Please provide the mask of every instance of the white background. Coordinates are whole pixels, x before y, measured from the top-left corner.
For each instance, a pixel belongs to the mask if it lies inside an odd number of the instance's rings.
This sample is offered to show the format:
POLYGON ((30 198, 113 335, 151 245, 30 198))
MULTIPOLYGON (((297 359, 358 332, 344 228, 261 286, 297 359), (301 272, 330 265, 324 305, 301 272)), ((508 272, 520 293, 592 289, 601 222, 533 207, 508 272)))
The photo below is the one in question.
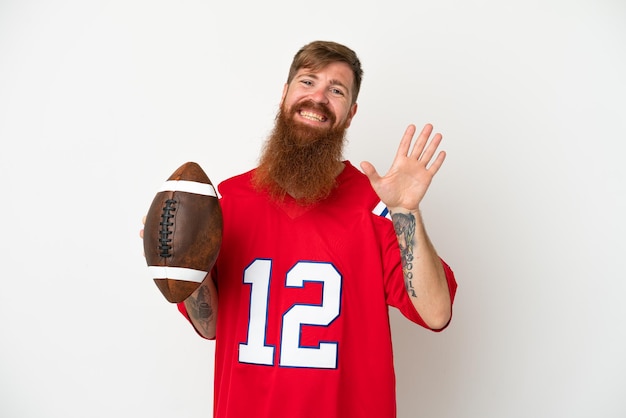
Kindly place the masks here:
POLYGON ((399 417, 625 417, 626 411, 625 189, 626 93, 626 3, 620 0, 430 1, 321 0, 310 3, 278 1, 1 0, 0 5, 0 174, 2 185, 0 254, 3 262, 0 296, 0 416, 5 417, 209 417, 212 409, 213 343, 200 340, 147 276, 138 229, 157 187, 184 161, 198 161, 215 183, 255 166, 261 144, 271 128, 291 58, 300 46, 315 39, 336 40, 358 51, 366 74, 346 156, 356 164, 365 158, 385 172, 406 124, 431 122, 442 132, 448 157, 422 207, 431 239, 458 276, 459 288, 452 325, 440 335, 417 328, 393 311, 399 417))

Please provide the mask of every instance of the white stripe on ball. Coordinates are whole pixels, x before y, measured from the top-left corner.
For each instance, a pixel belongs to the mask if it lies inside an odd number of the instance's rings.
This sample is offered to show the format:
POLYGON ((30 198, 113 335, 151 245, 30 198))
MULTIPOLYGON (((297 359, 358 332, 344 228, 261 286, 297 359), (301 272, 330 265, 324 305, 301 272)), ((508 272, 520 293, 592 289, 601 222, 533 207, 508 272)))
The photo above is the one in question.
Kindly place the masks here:
POLYGON ((203 195, 217 197, 216 192, 213 186, 209 184, 196 182, 192 181, 182 180, 169 180, 164 183, 162 187, 158 190, 159 192, 166 191, 178 191, 191 193, 203 195))
POLYGON ((207 274, 207 271, 196 270, 187 268, 179 267, 157 266, 148 266, 149 272, 153 279, 170 279, 201 283, 207 274))

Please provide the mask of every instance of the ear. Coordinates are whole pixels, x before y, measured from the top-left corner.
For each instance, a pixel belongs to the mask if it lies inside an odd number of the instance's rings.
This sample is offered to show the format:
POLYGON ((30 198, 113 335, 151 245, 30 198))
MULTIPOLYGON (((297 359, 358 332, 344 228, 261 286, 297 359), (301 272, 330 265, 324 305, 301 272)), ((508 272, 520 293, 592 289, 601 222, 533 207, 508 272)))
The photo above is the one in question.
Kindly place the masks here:
POLYGON ((287 84, 289 83, 285 83, 283 89, 281 97, 280 106, 281 108, 282 106, 287 94, 289 85, 287 84))
POLYGON ((350 108, 349 113, 348 111, 348 116, 346 120, 346 129, 350 126, 352 119, 355 115, 357 111, 358 106, 357 103, 354 103, 350 108))

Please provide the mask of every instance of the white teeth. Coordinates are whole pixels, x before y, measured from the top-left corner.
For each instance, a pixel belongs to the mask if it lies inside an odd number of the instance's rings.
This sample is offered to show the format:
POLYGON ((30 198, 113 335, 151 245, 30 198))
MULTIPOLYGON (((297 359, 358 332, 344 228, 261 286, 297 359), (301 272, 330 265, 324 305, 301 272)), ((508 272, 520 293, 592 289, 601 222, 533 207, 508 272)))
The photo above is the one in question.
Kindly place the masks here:
POLYGON ((326 120, 327 119, 323 116, 315 113, 303 111, 301 111, 300 114, 303 117, 312 120, 322 122, 326 120))

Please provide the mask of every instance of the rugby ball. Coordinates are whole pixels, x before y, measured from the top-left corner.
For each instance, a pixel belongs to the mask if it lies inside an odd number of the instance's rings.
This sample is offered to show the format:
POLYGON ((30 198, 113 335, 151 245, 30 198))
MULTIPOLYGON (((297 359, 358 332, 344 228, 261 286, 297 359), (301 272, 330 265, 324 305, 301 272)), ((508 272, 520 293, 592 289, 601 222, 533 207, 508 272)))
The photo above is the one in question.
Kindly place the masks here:
POLYGON ((202 168, 196 162, 187 162, 177 169, 157 192, 146 215, 143 239, 145 257, 150 275, 161 292, 169 302, 176 303, 182 302, 196 290, 213 266, 219 253, 222 237, 222 215, 215 188, 202 168))

